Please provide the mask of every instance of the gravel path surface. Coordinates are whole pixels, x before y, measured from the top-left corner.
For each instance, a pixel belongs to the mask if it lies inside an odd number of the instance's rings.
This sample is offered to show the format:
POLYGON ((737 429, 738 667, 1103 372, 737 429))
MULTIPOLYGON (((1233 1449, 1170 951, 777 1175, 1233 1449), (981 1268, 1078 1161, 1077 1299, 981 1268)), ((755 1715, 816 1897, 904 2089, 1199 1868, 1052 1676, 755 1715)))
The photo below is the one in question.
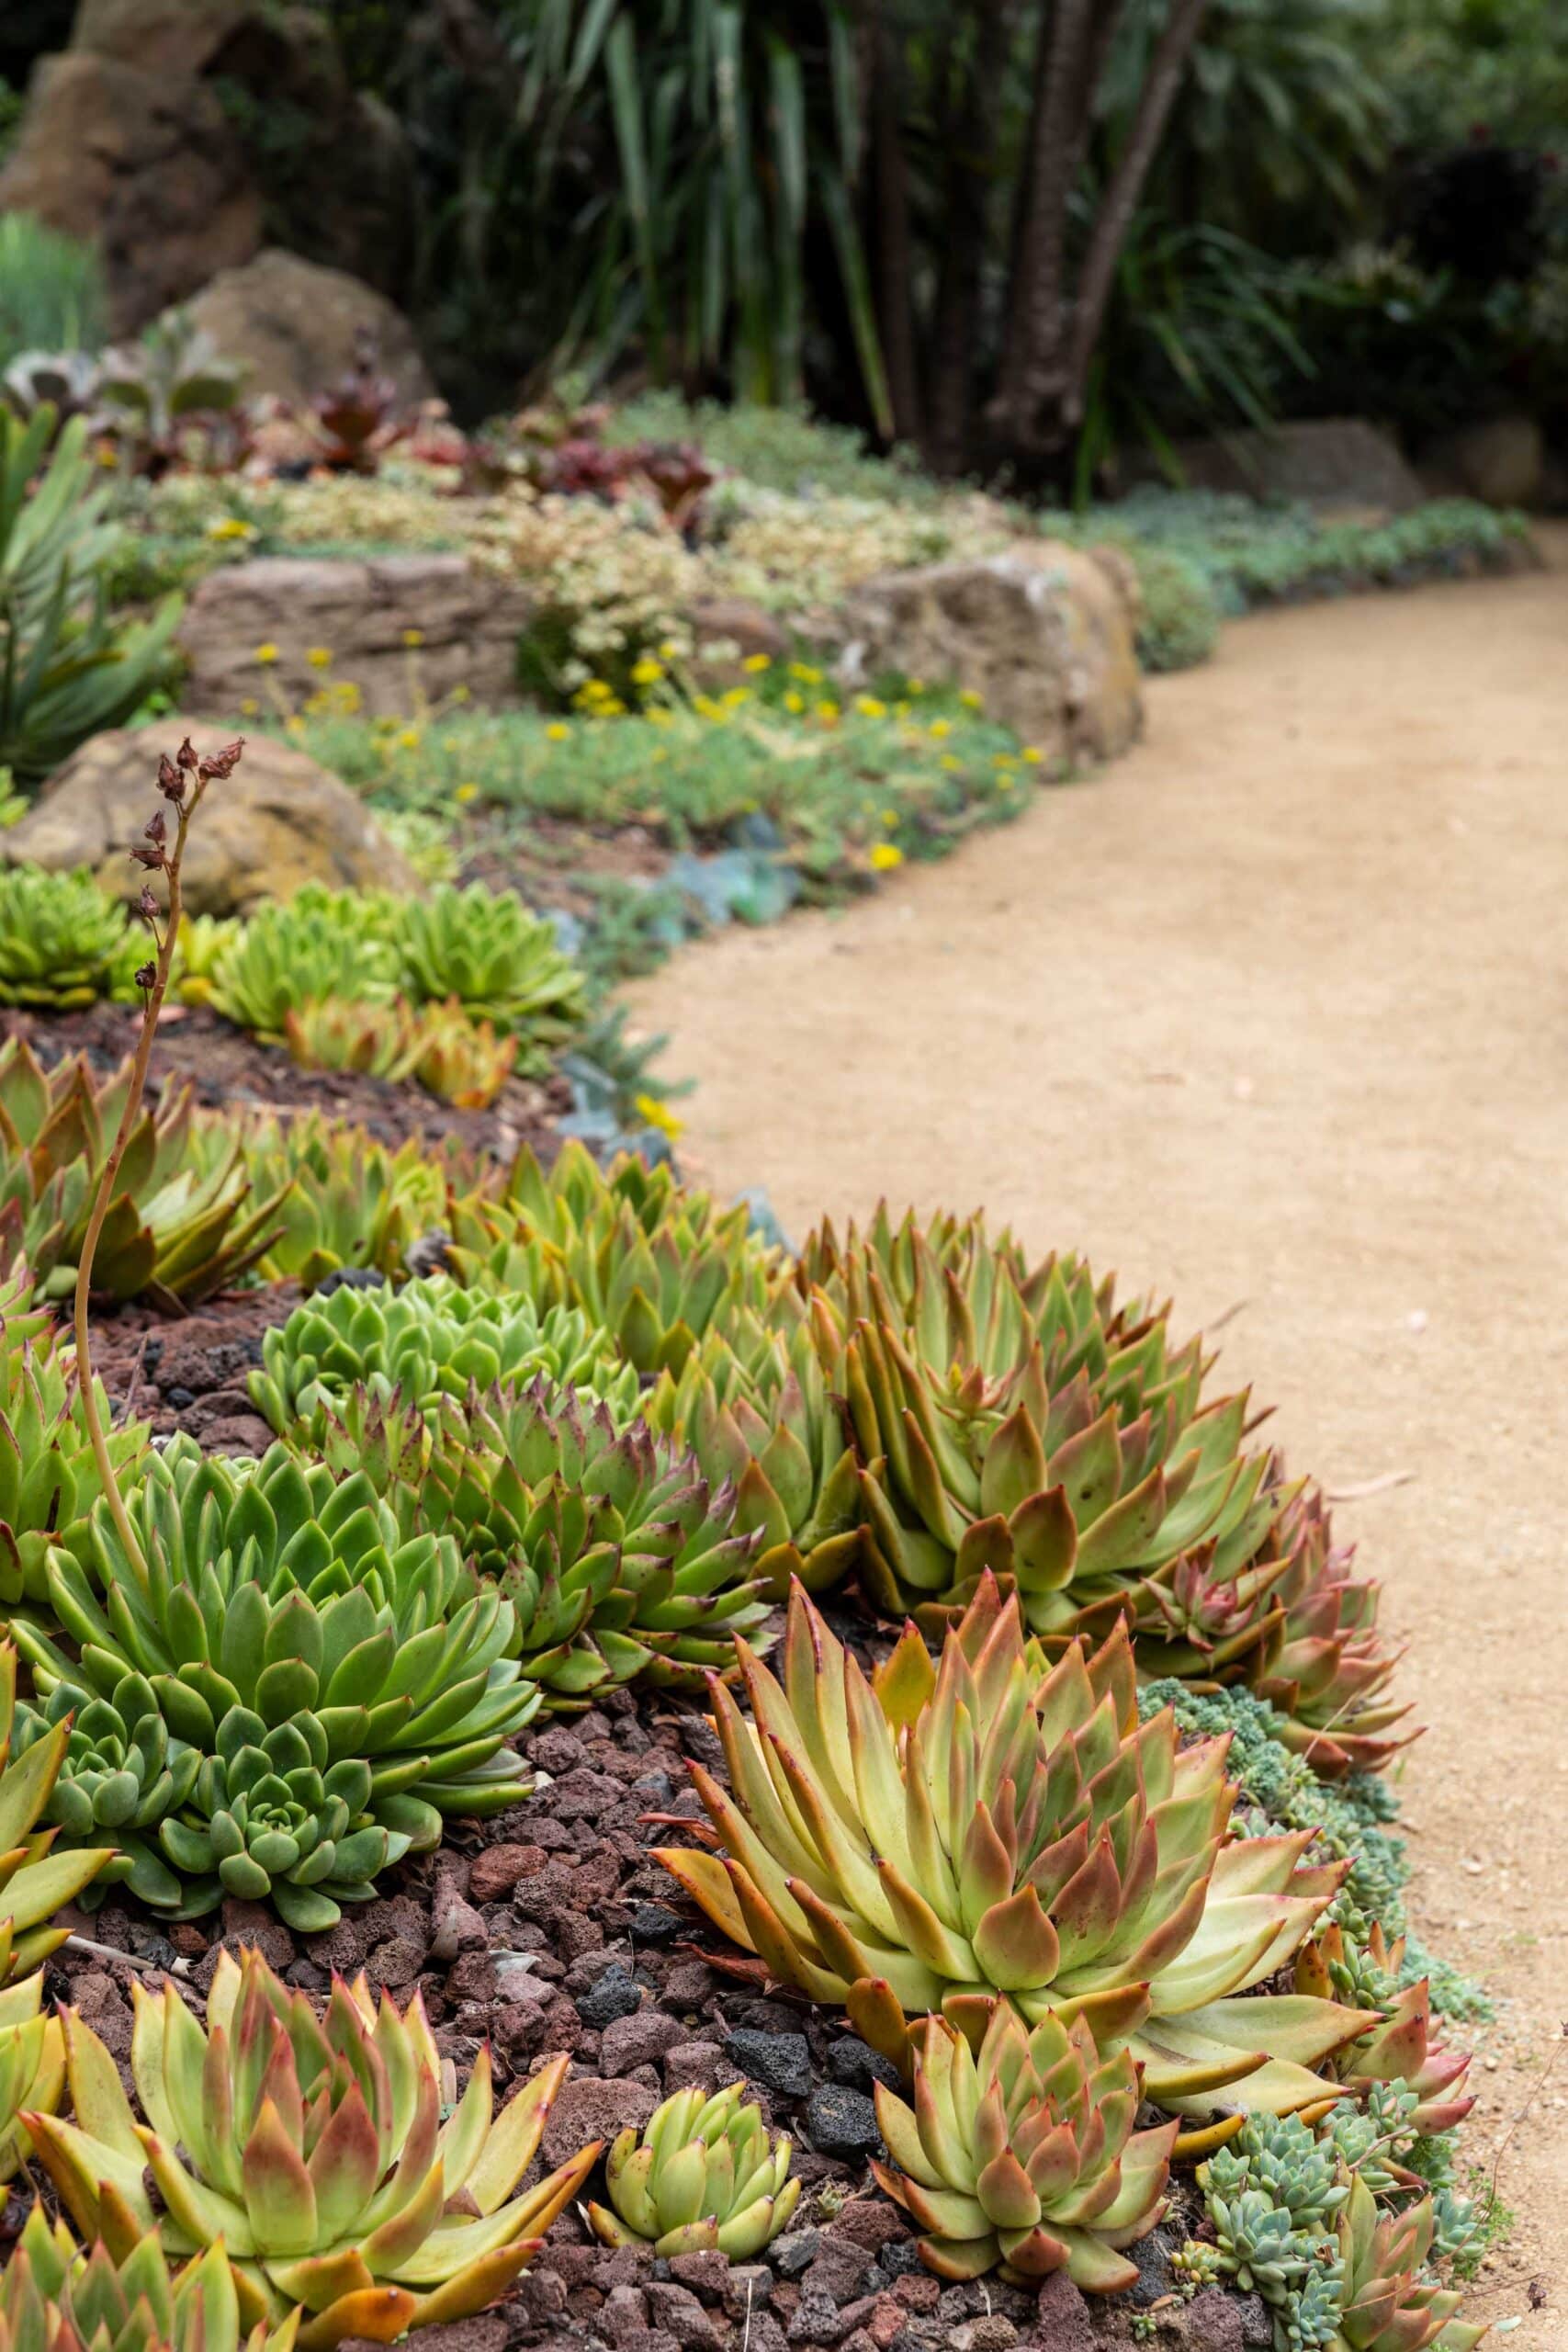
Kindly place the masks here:
POLYGON ((1472 2316, 1522 2315, 1510 2352, 1561 2352, 1568 2327, 1568 2054, 1541 2080, 1568 2021, 1568 1875, 1561 1818, 1568 1792, 1568 1625, 1560 1483, 1568 1445, 1568 577, 1562 571, 1279 612, 1231 627, 1209 666, 1150 685, 1147 741, 1123 763, 840 916, 810 915, 689 950, 633 996, 637 1025, 671 1032, 671 1070, 698 1078, 682 1152, 694 1172, 732 1189, 761 1182, 789 1230, 893 1203, 986 1208, 1038 1249, 1077 1244, 1132 1285, 1174 1294, 1181 1328, 1225 1315, 1223 1374, 1272 1401, 1290 1459, 1345 1495, 1337 1519, 1387 1584, 1386 1615, 1413 1643, 1405 1681, 1429 1728, 1402 1774, 1417 1872, 1412 1916, 1425 1938, 1500 1996, 1467 2141, 1520 2216, 1513 2245, 1478 2282, 1472 2316))

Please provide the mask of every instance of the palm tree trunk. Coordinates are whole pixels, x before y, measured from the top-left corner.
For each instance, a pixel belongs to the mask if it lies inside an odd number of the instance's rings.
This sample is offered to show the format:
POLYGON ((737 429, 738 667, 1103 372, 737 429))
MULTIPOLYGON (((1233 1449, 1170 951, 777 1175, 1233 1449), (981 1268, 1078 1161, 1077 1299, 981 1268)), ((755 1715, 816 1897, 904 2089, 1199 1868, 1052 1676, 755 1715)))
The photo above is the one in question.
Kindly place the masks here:
POLYGON ((1043 26, 1036 67, 1022 211, 1011 281, 1009 332, 1004 344, 997 390, 987 418, 999 438, 1023 447, 1032 443, 1032 421, 1055 398, 1066 345, 1066 234, 1075 148, 1081 156, 1075 109, 1083 107, 1082 73, 1089 44, 1093 0, 1058 0, 1043 26))
POLYGON ((871 0, 868 48, 871 71, 871 139, 875 232, 874 267, 875 301, 895 429, 899 441, 921 442, 921 407, 911 299, 912 262, 907 162, 901 139, 901 68, 896 34, 889 26, 880 0, 871 0))
POLYGON ((948 156, 946 235, 939 272, 929 356, 925 454, 933 470, 948 477, 961 473, 971 456, 970 438, 981 277, 987 233, 994 141, 987 132, 988 113, 1004 67, 1010 32, 1010 0, 979 0, 972 51, 961 68, 963 77, 944 127, 943 146, 948 156))

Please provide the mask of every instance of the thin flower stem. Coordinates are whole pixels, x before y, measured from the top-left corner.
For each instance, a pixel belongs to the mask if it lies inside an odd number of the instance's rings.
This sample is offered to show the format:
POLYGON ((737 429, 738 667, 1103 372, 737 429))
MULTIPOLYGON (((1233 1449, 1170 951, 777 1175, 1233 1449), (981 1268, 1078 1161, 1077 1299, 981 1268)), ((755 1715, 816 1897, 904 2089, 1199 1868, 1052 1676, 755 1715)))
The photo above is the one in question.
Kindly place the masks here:
POLYGON ((145 996, 141 1028, 133 1057, 130 1080, 117 1134, 100 1177, 79 1261, 73 1304, 73 1324, 78 1386, 83 1417, 106 1502, 129 1563, 143 1585, 149 1581, 148 1565, 121 1494, 95 1394, 89 1326, 91 1276, 101 1233, 113 1197, 116 1180, 141 1108, 159 1015, 166 995, 179 930, 182 906, 181 866, 189 822, 204 795, 208 778, 197 770, 191 773, 188 798, 179 805, 175 842, 164 865, 168 885, 168 906, 152 984, 145 996))

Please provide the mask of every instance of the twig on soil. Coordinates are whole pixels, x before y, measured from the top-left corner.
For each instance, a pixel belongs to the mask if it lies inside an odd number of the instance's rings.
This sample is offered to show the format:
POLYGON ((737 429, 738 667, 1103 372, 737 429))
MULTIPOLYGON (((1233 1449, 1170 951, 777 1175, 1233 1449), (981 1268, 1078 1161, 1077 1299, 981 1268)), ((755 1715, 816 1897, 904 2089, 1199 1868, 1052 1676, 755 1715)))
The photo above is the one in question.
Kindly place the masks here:
POLYGON ((1207 1323, 1204 1328, 1206 1336, 1221 1329, 1246 1311, 1251 1303, 1250 1298, 1243 1297, 1234 1303, 1207 1323))
POLYGON ((1489 2213, 1496 2206, 1497 2182, 1502 2160, 1521 2124, 1532 2110, 1543 2094, 1568 2039, 1568 2020, 1564 2020, 1534 2086, 1516 2111, 1495 2152, 1488 2189, 1487 2210, 1489 2213))
POLYGON ((64 1949, 117 1962, 139 1973, 158 1977, 172 1976, 182 1979, 189 1977, 190 1962, 177 1955, 172 1964, 165 1966, 73 1933, 66 1937, 64 1949))
POLYGON ((1412 1470, 1404 1469, 1382 1474, 1367 1480, 1325 1489, 1325 1499, 1336 1504, 1368 1498, 1409 1483, 1415 1482, 1417 1474, 1412 1470))

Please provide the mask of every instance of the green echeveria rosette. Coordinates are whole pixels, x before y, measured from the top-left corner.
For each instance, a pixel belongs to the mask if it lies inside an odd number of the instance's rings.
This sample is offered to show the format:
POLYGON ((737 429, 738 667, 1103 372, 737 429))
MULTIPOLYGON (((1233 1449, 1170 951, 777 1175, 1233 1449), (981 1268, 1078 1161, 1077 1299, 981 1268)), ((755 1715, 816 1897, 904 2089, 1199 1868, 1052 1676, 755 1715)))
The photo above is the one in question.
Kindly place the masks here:
POLYGON ((43 1816, 58 1826, 69 1845, 108 1844, 117 1849, 113 1859, 78 1899, 89 1912, 100 1906, 111 1884, 126 1883, 139 1898, 160 1909, 180 1901, 179 1888, 155 1846, 157 1826, 190 1798, 201 1762, 200 1753, 171 1736, 145 1676, 124 1676, 110 1701, 71 1682, 57 1685, 40 1708, 18 1705, 14 1734, 21 1753, 70 1717, 66 1754, 43 1816))
POLYGON ((491 1297, 463 1291, 442 1275, 412 1281, 397 1293, 341 1288, 323 1298, 310 1298, 264 1337, 264 1365, 248 1379, 252 1399, 275 1430, 320 1439, 328 1409, 360 1385, 387 1398, 394 1389, 424 1412, 434 1412, 443 1398, 462 1399, 473 1389, 518 1385, 541 1376, 601 1396, 624 1416, 636 1409, 637 1380, 635 1371, 619 1363, 611 1337, 594 1329, 582 1312, 561 1307, 540 1313, 527 1299, 491 1297))
POLYGON ((605 2163, 610 2208, 591 2201, 586 2215, 600 2241, 611 2246, 650 2245, 657 2256, 716 2250, 737 2261, 752 2260, 785 2229, 799 2201, 803 2184, 788 2177, 793 2146, 787 2136, 772 2143, 759 2105, 743 2102, 745 2085, 739 2081, 708 2098, 697 2088, 675 2093, 657 2109, 641 2136, 631 2127, 617 2135, 605 2163))
POLYGON ((561 949, 553 922, 534 915, 513 890, 495 892, 479 882, 465 888, 444 883, 405 906, 398 937, 403 985, 416 1002, 457 1000, 465 1011, 516 1035, 520 1041, 519 1070, 536 1075, 548 1068, 549 1050, 566 1043, 587 1017, 586 975, 561 949))
POLYGON ((342 1902, 367 1894, 377 1872, 405 1851, 436 1845, 444 1815, 495 1812, 527 1792, 527 1773, 506 1742, 536 1714, 540 1695, 510 1655, 516 1625, 511 1602, 466 1566, 455 1543, 425 1532, 407 1539, 365 1475, 338 1478, 324 1464, 304 1468, 278 1446, 247 1476, 178 1437, 150 1466, 131 1508, 151 1574, 144 1587, 124 1556, 108 1513, 100 1504, 92 1522, 94 1577, 62 1552, 49 1560, 50 1601, 76 1657, 35 1625, 16 1625, 45 1708, 96 1705, 80 1797, 60 1800, 78 1812, 125 1803, 141 1758, 132 1865, 150 1902, 172 1916, 197 1917, 228 1892, 272 1901, 294 1926, 330 1926, 342 1902), (164 1769, 155 1772, 144 1721, 151 1707, 170 1735, 164 1769), (188 1788, 186 1752, 198 1760, 188 1788))

